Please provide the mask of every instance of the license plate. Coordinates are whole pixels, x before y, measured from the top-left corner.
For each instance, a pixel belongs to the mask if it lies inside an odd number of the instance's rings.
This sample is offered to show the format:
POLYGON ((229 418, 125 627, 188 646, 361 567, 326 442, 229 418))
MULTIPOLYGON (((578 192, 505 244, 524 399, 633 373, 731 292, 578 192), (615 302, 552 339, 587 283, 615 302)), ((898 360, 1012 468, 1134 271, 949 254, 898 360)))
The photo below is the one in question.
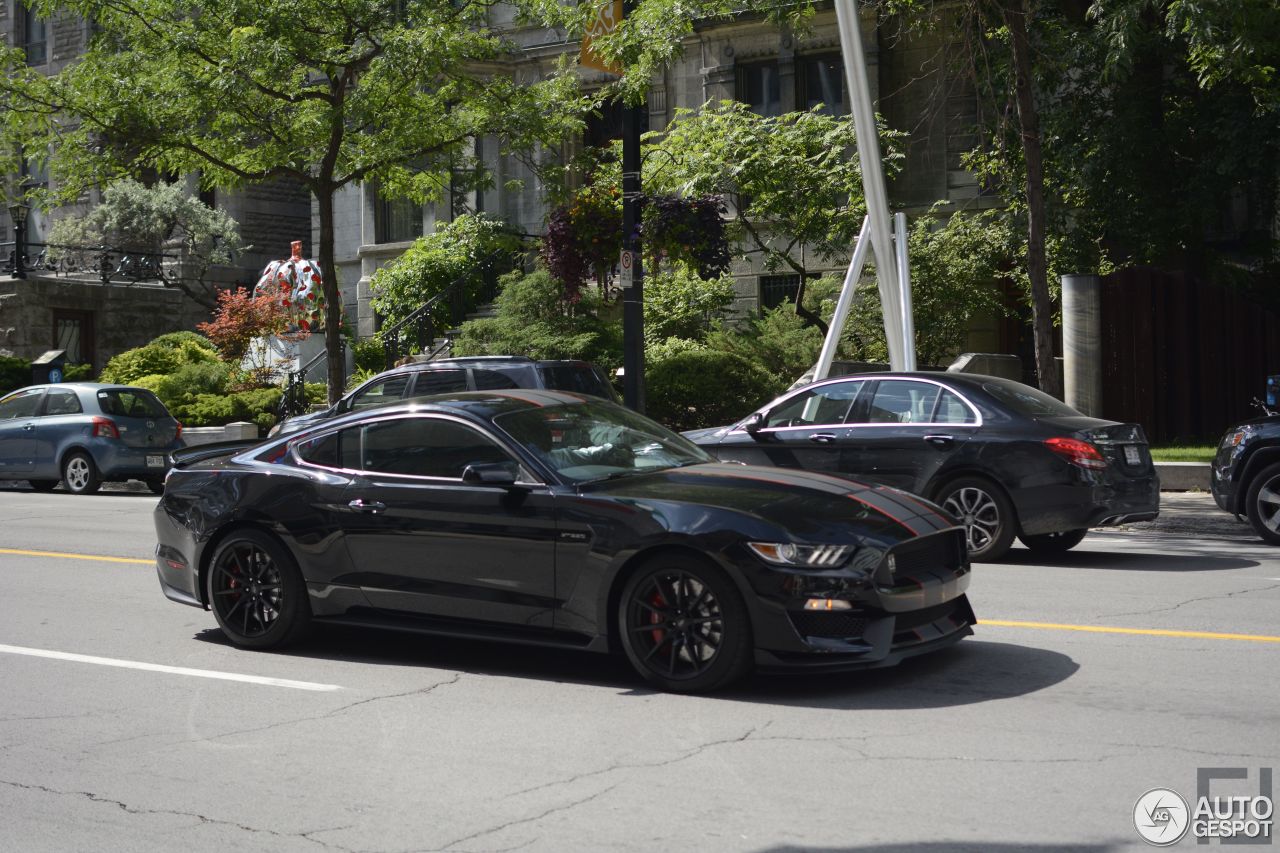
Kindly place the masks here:
POLYGON ((146 463, 147 467, 165 467, 165 459, 163 455, 146 455, 146 463))
POLYGON ((1125 446, 1124 449, 1125 460, 1127 465, 1137 465, 1141 464, 1141 456, 1138 447, 1134 446, 1125 446))

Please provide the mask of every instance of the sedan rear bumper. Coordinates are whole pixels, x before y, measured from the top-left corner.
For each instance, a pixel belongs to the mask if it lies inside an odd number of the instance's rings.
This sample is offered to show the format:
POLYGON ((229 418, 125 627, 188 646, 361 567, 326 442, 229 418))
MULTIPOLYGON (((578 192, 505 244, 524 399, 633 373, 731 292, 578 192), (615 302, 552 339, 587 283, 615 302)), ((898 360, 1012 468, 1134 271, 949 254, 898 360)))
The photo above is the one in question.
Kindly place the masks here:
POLYGON ((1021 534, 1036 535, 1151 520, 1158 516, 1160 505, 1159 479, 1155 473, 1143 477, 1119 478, 1071 484, 1047 485, 1019 490, 1011 494, 1018 515, 1021 534))

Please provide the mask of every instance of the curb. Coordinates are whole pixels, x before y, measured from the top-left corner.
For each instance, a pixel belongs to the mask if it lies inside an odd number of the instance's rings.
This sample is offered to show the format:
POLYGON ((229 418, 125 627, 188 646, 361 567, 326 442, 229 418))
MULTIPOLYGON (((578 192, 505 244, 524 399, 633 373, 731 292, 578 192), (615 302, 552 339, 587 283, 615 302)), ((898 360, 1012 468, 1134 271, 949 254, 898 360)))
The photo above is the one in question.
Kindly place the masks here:
POLYGON ((1208 491, 1210 487, 1210 467, 1209 463, 1191 462, 1155 462, 1154 466, 1160 479, 1160 491, 1208 491))

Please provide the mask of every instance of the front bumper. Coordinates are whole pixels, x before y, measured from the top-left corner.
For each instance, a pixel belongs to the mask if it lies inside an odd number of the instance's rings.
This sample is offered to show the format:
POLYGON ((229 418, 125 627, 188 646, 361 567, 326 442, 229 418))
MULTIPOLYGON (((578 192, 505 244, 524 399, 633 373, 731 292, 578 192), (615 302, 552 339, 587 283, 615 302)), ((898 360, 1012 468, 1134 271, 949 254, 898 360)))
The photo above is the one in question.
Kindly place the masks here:
POLYGON ((906 541, 884 552, 873 567, 818 574, 755 572, 749 578, 755 594, 749 603, 756 646, 755 661, 762 670, 802 669, 828 671, 889 666, 905 658, 945 647, 973 633, 975 617, 966 595, 971 572, 960 531, 954 529, 906 541), (848 610, 805 610, 805 602, 813 599, 848 602, 848 610))

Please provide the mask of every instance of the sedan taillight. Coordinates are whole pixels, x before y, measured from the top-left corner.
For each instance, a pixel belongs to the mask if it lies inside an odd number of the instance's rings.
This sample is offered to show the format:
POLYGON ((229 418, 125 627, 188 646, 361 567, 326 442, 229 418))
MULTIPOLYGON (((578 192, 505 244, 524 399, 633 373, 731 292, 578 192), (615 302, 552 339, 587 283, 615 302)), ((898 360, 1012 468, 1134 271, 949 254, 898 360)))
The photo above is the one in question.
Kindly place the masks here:
POLYGON ((96 437, 120 439, 119 431, 115 423, 110 419, 102 417, 94 417, 92 420, 92 435, 96 437))
POLYGON ((1066 437, 1055 437, 1044 440, 1044 444, 1052 451, 1065 459, 1070 463, 1079 467, 1092 470, 1099 470, 1107 467, 1107 462, 1095 446, 1085 441, 1066 437))

